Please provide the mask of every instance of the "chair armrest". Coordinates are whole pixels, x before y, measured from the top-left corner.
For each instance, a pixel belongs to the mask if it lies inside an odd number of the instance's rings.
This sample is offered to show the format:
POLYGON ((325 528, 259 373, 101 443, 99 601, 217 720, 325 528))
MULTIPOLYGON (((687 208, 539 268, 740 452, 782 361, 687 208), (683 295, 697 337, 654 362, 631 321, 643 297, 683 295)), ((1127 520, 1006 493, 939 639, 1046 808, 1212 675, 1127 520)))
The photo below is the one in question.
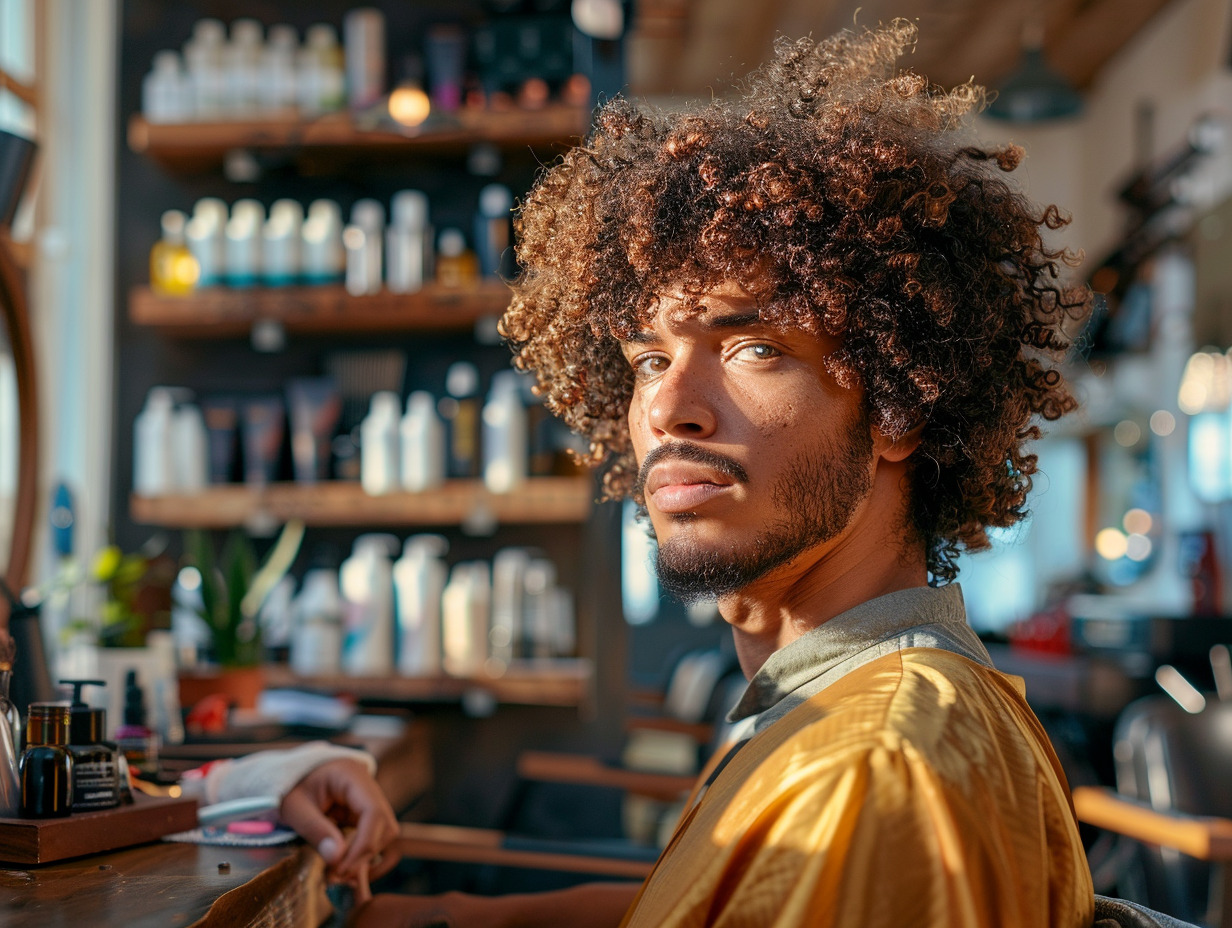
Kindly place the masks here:
POLYGON ((660 731, 684 735, 702 745, 710 744, 716 730, 712 724, 684 722, 667 716, 642 716, 634 715, 625 718, 624 727, 627 732, 642 730, 660 731))
POLYGON ((607 857, 586 853, 574 853, 563 849, 565 845, 558 841, 537 842, 533 839, 515 838, 496 830, 416 823, 400 823, 400 835, 395 843, 399 854, 414 858, 588 874, 629 879, 644 879, 653 867, 653 860, 628 857, 607 857))
POLYGON ((695 784, 695 776, 646 772, 610 765, 592 756, 533 751, 525 751, 518 757, 517 774, 527 780, 609 787, 664 801, 673 801, 686 796, 695 784))
POLYGON ((1074 808, 1080 821, 1147 843, 1175 849, 1195 858, 1212 861, 1232 861, 1232 820, 1156 810, 1144 804, 1121 796, 1109 788, 1084 786, 1073 789, 1074 808))

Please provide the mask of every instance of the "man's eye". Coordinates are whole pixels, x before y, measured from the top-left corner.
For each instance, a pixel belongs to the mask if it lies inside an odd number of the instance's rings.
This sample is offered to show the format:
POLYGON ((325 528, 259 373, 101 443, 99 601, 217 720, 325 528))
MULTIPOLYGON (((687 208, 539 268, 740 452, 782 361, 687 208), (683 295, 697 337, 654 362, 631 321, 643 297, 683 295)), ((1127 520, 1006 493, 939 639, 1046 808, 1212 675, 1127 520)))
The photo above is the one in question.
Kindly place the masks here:
POLYGON ((632 365, 636 374, 643 376, 657 375, 665 371, 669 365, 668 359, 660 355, 643 355, 632 360, 632 365))
POLYGON ((768 344, 761 343, 757 343, 742 347, 736 352, 736 356, 748 360, 768 360, 783 355, 780 350, 768 344))

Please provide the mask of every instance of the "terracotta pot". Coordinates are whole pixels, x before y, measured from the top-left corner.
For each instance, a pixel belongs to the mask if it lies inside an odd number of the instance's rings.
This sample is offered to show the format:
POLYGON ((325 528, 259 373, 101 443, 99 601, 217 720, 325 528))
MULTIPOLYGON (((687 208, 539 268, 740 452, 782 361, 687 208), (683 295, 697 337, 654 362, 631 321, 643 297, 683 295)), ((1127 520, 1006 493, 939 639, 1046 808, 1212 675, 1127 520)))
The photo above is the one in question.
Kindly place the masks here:
POLYGON ((196 703, 207 696, 218 694, 225 696, 234 708, 255 709, 258 698, 263 688, 263 672, 260 666, 228 668, 207 672, 191 670, 181 670, 178 679, 180 704, 189 711, 196 703))

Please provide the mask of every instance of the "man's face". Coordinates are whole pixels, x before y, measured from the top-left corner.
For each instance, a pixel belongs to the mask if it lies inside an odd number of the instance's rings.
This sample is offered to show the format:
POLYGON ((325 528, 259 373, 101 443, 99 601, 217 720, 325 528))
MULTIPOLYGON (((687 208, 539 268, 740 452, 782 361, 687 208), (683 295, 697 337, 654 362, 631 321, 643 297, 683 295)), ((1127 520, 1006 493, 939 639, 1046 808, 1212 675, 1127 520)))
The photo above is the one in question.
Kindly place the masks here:
POLYGON ((825 370, 824 359, 839 346, 833 337, 775 328, 759 321, 754 303, 735 288, 725 287, 706 295, 695 312, 679 297, 664 298, 651 326, 621 346, 636 375, 629 415, 630 432, 640 471, 638 484, 658 540, 660 582, 686 599, 728 594, 742 589, 802 555, 821 555, 842 536, 869 490, 873 469, 873 442, 859 392, 841 388, 825 370))

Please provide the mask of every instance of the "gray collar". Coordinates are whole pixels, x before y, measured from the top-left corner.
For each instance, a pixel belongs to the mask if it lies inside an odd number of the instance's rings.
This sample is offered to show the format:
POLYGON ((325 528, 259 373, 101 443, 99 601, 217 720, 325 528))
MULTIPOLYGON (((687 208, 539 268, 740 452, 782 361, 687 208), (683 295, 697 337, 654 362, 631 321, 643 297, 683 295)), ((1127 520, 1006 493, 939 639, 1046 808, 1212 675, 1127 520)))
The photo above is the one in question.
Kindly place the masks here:
POLYGON ((762 729, 845 674, 880 657, 906 648, 923 647, 952 651, 991 668, 991 659, 977 636, 967 623, 960 586, 955 583, 940 588, 918 587, 890 593, 864 603, 834 617, 772 654, 751 680, 742 698, 727 717, 732 723, 755 716, 755 731, 762 729))

